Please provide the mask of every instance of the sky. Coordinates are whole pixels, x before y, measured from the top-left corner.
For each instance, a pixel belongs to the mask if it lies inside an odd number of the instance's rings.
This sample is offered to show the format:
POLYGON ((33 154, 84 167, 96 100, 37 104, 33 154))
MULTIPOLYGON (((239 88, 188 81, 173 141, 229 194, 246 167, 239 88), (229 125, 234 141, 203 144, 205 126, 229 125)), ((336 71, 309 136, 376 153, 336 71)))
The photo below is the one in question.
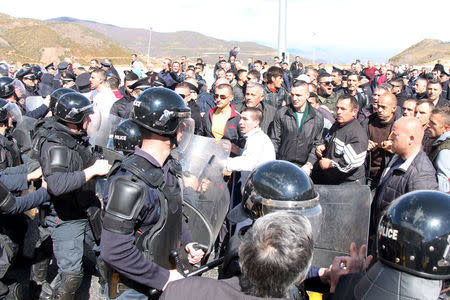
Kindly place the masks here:
MULTIPOLYGON (((355 49, 369 53, 385 53, 393 52, 391 56, 426 38, 433 38, 450 42, 450 33, 448 24, 450 7, 450 1, 446 0, 378 0, 374 1, 358 0, 317 0, 311 1, 287 0, 287 48, 301 49, 317 56, 329 56, 335 53, 355 52, 355 49)), ((17 17, 28 17, 42 20, 65 16, 115 25, 123 27, 150 28, 159 32, 171 32, 185 30, 198 32, 216 38, 235 41, 253 41, 277 48, 278 39, 279 0, 229 0, 225 1, 207 0, 193 0, 189 1, 175 0, 143 0, 125 1, 81 0, 60 4, 61 2, 45 0, 21 0, 19 1, 2 1, 0 12, 17 17)))

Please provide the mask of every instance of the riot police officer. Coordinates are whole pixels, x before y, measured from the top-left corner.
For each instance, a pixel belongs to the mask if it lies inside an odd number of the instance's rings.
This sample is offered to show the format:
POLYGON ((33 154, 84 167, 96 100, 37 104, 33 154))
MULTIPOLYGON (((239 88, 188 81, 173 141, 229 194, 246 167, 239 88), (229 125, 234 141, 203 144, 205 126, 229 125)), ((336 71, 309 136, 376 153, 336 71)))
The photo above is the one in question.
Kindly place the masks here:
MULTIPOLYGON (((240 224, 247 219, 253 221, 262 216, 276 211, 285 210, 296 210, 309 219, 313 229, 313 236, 317 238, 321 222, 322 210, 319 201, 319 196, 313 184, 308 175, 299 167, 292 163, 280 160, 265 163, 254 170, 250 175, 246 183, 241 203, 228 213, 228 220, 234 224, 240 224)), ((225 259, 219 274, 219 279, 230 278, 240 274, 238 250, 246 232, 251 228, 252 222, 237 229, 237 230, 230 240, 228 247, 225 252, 225 259)), ((322 275, 325 269, 320 269, 312 266, 308 273, 308 278, 322 275)), ((299 291, 301 294, 306 295, 303 285, 299 291)))
POLYGON ((361 265, 362 258, 355 257, 335 258, 331 270, 331 284, 332 292, 338 281, 333 299, 364 299, 368 300, 383 299, 387 300, 408 299, 421 299, 425 300, 438 299, 442 286, 442 280, 450 280, 450 195, 441 192, 421 190, 408 193, 393 201, 379 223, 377 237, 378 261, 365 273, 352 273, 359 270, 350 267, 361 265), (347 267, 342 268, 343 261, 347 267))
POLYGON ((84 243, 93 245, 93 239, 86 212, 90 207, 101 206, 95 194, 95 177, 106 175, 110 167, 106 160, 100 160, 93 154, 86 131, 90 121, 90 116, 93 112, 92 105, 86 97, 73 91, 64 95, 58 99, 54 112, 57 121, 46 137, 40 149, 40 162, 51 198, 51 213, 46 218, 46 225, 53 228, 51 234, 53 245, 53 253, 56 258, 58 267, 58 278, 54 293, 54 299, 74 299, 76 292, 80 286, 83 278, 82 262, 84 243))
POLYGON ((22 161, 21 160, 19 149, 16 144, 14 140, 7 135, 9 127, 9 114, 8 110, 11 105, 6 100, 0 98, 0 170, 3 170, 9 167, 12 167, 20 165, 22 161))
POLYGON ((190 117, 190 111, 180 96, 166 88, 152 88, 143 92, 135 101, 129 118, 139 126, 142 136, 142 147, 136 147, 134 153, 126 158, 112 170, 108 180, 109 188, 106 200, 101 241, 101 254, 103 259, 111 268, 108 277, 108 299, 129 299, 147 299, 150 289, 164 290, 169 282, 183 278, 174 268, 174 264, 169 258, 169 251, 180 248, 180 241, 188 253, 189 262, 194 264, 200 261, 203 256, 203 251, 194 249, 190 232, 182 222, 181 205, 180 167, 170 154, 175 147, 182 148, 193 131, 193 121, 190 117))
POLYGON ((16 84, 15 80, 6 76, 2 76, 4 77, 0 77, 0 98, 2 98, 9 102, 16 103, 20 109, 22 114, 29 117, 37 119, 44 117, 47 113, 49 104, 45 98, 42 105, 31 111, 26 112, 26 110, 22 106, 19 101, 21 97, 28 96, 26 95, 17 95, 15 89, 15 84, 16 84))

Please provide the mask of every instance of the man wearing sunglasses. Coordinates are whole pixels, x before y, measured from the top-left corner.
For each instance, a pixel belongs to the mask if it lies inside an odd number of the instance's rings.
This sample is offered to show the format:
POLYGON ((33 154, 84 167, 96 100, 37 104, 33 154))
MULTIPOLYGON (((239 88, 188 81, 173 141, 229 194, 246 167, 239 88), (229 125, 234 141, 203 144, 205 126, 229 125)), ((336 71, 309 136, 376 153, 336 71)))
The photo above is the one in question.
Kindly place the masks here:
POLYGON ((318 89, 317 91, 318 97, 321 103, 330 111, 334 113, 336 104, 338 98, 338 94, 333 90, 334 86, 333 85, 333 79, 331 75, 327 73, 320 73, 318 77, 318 89))
POLYGON ((214 97, 217 105, 202 117, 202 125, 199 134, 205 136, 215 138, 217 141, 223 138, 230 140, 233 144, 238 145, 243 138, 243 135, 239 127, 240 116, 236 111, 231 102, 234 96, 230 84, 220 84, 215 88, 214 97))

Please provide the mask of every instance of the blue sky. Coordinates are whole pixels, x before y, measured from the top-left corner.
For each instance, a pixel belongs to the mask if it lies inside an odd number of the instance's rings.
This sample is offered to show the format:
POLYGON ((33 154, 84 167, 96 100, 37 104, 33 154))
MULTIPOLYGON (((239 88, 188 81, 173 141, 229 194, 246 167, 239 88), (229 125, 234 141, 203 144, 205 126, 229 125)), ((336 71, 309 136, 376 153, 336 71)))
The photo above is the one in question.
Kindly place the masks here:
MULTIPOLYGON (((444 0, 411 1, 399 0, 347 0, 335 1, 329 0, 301 1, 287 0, 287 47, 307 49, 320 48, 329 51, 333 49, 365 49, 369 52, 404 49, 426 38, 435 38, 446 41, 450 41, 450 33, 448 25, 450 6, 450 1, 444 0)), ((125 27, 147 28, 152 27, 154 31, 167 32, 185 30, 196 31, 210 36, 227 40, 244 41, 255 41, 276 47, 278 30, 278 0, 229 0, 225 1, 205 0, 184 1, 178 0, 144 0, 124 1, 82 0, 64 3, 46 0, 35 1, 21 0, 19 9, 16 1, 2 1, 0 12, 17 17, 27 17, 39 19, 46 19, 64 16, 95 21, 125 27)))

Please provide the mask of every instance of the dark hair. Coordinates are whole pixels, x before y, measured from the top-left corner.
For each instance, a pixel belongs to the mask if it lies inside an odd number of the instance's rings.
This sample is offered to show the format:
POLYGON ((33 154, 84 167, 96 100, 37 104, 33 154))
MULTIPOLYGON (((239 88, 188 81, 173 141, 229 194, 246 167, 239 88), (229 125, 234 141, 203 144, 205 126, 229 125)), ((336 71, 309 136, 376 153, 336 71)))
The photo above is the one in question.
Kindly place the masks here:
POLYGON ((294 211, 280 211, 271 213, 257 219, 251 228, 245 235, 239 250, 239 262, 242 273, 240 284, 244 293, 250 295, 258 297, 287 298, 287 294, 293 284, 305 278, 312 260, 313 248, 312 228, 307 218, 294 211))
POLYGON ((259 80, 261 79, 261 74, 258 70, 254 69, 250 70, 248 73, 248 75, 251 75, 259 80))
POLYGON ((332 75, 326 72, 319 72, 319 74, 317 78, 318 83, 322 78, 328 77, 332 77, 330 76, 332 75))
POLYGON ((340 95, 336 103, 336 105, 339 101, 348 99, 350 100, 351 108, 354 109, 358 109, 358 102, 354 96, 348 95, 340 95))
POLYGON ((252 63, 255 64, 259 64, 263 65, 262 61, 260 60, 256 60, 252 63))
POLYGON ((232 96, 233 94, 233 93, 231 85, 223 83, 215 87, 215 89, 227 89, 232 96))
POLYGON ((268 83, 272 83, 272 77, 276 77, 281 76, 282 78, 283 74, 283 70, 279 67, 273 66, 269 68, 266 73, 267 75, 267 79, 268 83))
POLYGON ((259 125, 261 123, 263 119, 263 114, 262 110, 256 107, 246 107, 242 110, 241 114, 244 112, 250 112, 253 120, 257 120, 259 125))
POLYGON ((441 85, 441 83, 439 79, 433 79, 435 78, 428 80, 427 85, 427 86, 431 84, 437 84, 441 85))
POLYGON ((429 106, 430 110, 433 110, 434 108, 434 103, 431 101, 427 99, 423 99, 419 100, 416 104, 416 107, 423 104, 427 104, 429 106))
POLYGON ((446 126, 450 126, 450 107, 446 106, 441 106, 433 109, 432 114, 437 114, 441 116, 443 118, 445 127, 446 126))
POLYGON ((332 70, 332 73, 338 73, 339 76, 342 76, 343 75, 343 71, 339 69, 335 68, 332 70))
POLYGON ((112 76, 113 77, 108 77, 106 81, 112 90, 113 89, 118 89, 120 84, 120 80, 116 77, 112 76))

